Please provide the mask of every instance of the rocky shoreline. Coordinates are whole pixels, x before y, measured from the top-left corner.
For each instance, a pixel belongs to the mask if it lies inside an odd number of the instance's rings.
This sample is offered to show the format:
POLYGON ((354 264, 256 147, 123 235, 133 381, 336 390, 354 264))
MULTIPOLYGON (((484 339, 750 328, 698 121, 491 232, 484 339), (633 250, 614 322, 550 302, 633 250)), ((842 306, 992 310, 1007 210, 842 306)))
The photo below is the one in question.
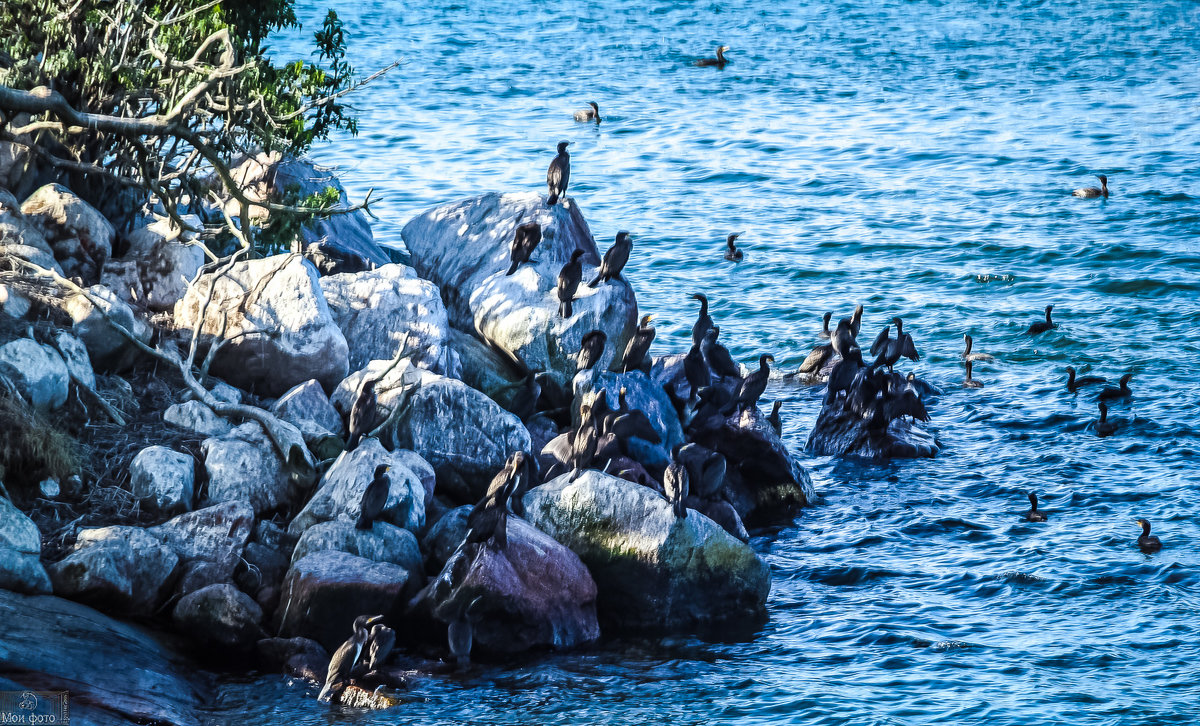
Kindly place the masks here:
MULTIPOLYGON (((578 647, 608 634, 676 632, 764 620, 770 569, 748 545, 744 523, 786 522, 812 498, 811 482, 757 406, 700 417, 703 401, 678 403, 687 386, 684 356, 652 351, 644 369, 616 372, 640 316, 633 288, 620 275, 595 287, 580 285, 570 317, 560 315, 555 275, 581 249, 584 281, 593 278, 601 255, 578 205, 569 197, 552 207, 538 193, 488 194, 428 210, 403 228, 411 268, 374 245, 363 214, 330 219, 299 252, 225 263, 209 262, 196 240, 171 235, 169 221, 151 217, 124 234, 64 187, 51 184, 21 203, 0 189, 0 255, 9 263, 0 282, 0 382, 16 435, 11 449, 46 454, 30 441, 46 429, 71 428, 91 457, 74 465, 39 460, 6 472, 0 510, 0 604, 14 624, 0 643, 0 679, 24 687, 79 692, 101 722, 195 723, 203 689, 194 662, 216 670, 256 665, 323 682, 328 657, 349 636, 355 616, 380 613, 397 635, 396 659, 420 659, 432 671, 454 661, 446 631, 468 626, 471 658, 578 647), (568 454, 582 418, 602 408, 644 420, 641 433, 618 440, 623 451, 580 463, 568 454), (516 455, 527 463, 520 492, 502 502, 507 536, 473 542, 468 521, 516 455), (721 466, 716 479, 696 468, 691 492, 673 505, 662 476, 684 444, 721 466), (382 423, 350 449, 352 408, 365 380, 373 381, 382 423), (535 257, 508 276, 510 243, 517 225, 534 221, 543 232, 535 257), (386 499, 375 521, 356 527, 364 492, 379 466, 387 469, 386 499), (47 642, 56 628, 84 641, 115 644, 103 668, 66 640, 47 642), (581 370, 580 349, 595 330, 606 340, 598 360, 581 370), (107 685, 117 670, 148 680, 135 694, 107 685)), ((319 174, 303 161, 285 160, 278 174, 303 179, 319 174)), ((341 699, 381 707, 368 693, 348 688, 341 699)), ((382 682, 402 688, 405 670, 394 664, 382 682)), ((265 176, 253 165, 240 178, 265 176)), ((728 384, 708 373, 714 391, 728 384)))

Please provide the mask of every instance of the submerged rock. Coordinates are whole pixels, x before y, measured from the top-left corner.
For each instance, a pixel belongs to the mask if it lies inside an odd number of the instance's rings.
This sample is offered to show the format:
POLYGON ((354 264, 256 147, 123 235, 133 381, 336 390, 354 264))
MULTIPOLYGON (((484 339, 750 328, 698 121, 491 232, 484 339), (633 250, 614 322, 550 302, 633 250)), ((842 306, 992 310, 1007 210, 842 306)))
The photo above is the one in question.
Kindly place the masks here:
POLYGON ((940 450, 935 438, 915 421, 908 418, 898 418, 891 421, 882 429, 870 426, 868 421, 848 410, 835 406, 823 406, 805 447, 812 454, 824 456, 854 456, 878 460, 892 458, 933 458, 940 450))
POLYGON ((142 528, 127 526, 111 526, 83 530, 79 534, 73 550, 67 557, 49 567, 49 574, 56 594, 83 602, 105 610, 123 614, 145 616, 153 614, 168 594, 179 560, 173 550, 142 528))
POLYGON ((511 515, 507 521, 507 544, 501 551, 483 543, 463 543, 448 560, 438 577, 415 598, 412 607, 448 624, 465 614, 471 626, 474 648, 491 653, 514 653, 545 647, 566 649, 596 640, 600 632, 596 614, 596 586, 587 568, 573 552, 520 518, 511 515))
POLYGON ((52 588, 50 580, 40 561, 41 537, 37 526, 6 498, 0 495, 0 589, 31 594, 49 594, 52 588))
MULTIPOLYGON (((262 259, 239 262, 217 282, 200 331, 208 342, 225 341, 212 364, 212 373, 241 388, 272 396, 281 395, 293 386, 313 378, 330 389, 347 375, 349 347, 322 294, 315 269, 297 255, 278 255, 262 259)), ((216 277, 211 273, 201 277, 175 307, 175 326, 189 330, 193 328, 216 277)))
POLYGON ((348 341, 350 369, 356 371, 374 360, 390 360, 397 357, 409 358, 417 365, 449 377, 458 377, 462 372, 457 356, 449 346, 450 330, 448 317, 437 287, 433 283, 418 277, 412 268, 396 264, 388 264, 374 270, 353 274, 339 274, 321 277, 320 284, 333 315, 348 341), (396 356, 401 347, 404 352, 396 356))
POLYGON ((35 409, 42 411, 57 409, 66 402, 69 391, 70 378, 68 368, 59 353, 51 347, 44 346, 29 338, 20 338, 0 346, 0 374, 8 378, 35 409))
POLYGON ((701 514, 689 509, 685 518, 677 518, 670 503, 662 496, 645 487, 593 471, 586 471, 573 483, 566 474, 527 493, 524 500, 527 519, 575 552, 589 569, 597 584, 601 618, 622 629, 671 631, 723 623, 750 622, 765 618, 765 605, 770 586, 769 568, 752 549, 701 514))
POLYGON ((592 234, 573 199, 549 208, 540 193, 490 193, 432 209, 410 221, 401 233, 419 274, 440 286, 452 324, 461 330, 474 331, 533 370, 547 370, 565 387, 574 375, 583 336, 594 329, 606 332, 609 349, 621 351, 636 326, 637 306, 633 291, 625 280, 617 279, 591 288, 587 284, 595 275, 600 259, 592 234), (557 274, 576 248, 583 250, 584 273, 571 318, 562 318, 556 293, 557 274), (535 221, 542 227, 542 239, 531 262, 521 265, 512 276, 505 275, 510 265, 510 245, 518 225, 535 221))

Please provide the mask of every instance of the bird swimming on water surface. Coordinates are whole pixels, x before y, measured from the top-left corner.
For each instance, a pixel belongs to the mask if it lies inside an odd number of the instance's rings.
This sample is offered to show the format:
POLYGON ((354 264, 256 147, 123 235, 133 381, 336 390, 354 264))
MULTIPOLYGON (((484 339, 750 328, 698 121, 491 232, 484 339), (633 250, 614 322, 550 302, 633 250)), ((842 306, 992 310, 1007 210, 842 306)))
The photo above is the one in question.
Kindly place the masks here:
POLYGON ((1108 180, 1106 175, 1097 175, 1101 183, 1101 188, 1091 187, 1082 188, 1074 190, 1072 195, 1081 198, 1097 198, 1102 197, 1106 199, 1109 197, 1109 191, 1107 185, 1108 180))
POLYGON ((384 620, 382 615, 371 616, 360 615, 353 621, 353 635, 340 646, 331 659, 327 671, 326 681, 318 697, 319 701, 328 703, 345 687, 368 639, 370 627, 384 620))
POLYGON ((1106 387, 1099 392, 1099 400, 1113 400, 1132 396, 1132 392, 1129 387, 1129 383, 1133 376, 1130 372, 1119 378, 1119 387, 1106 387))
POLYGON ((1027 335, 1037 335, 1052 329, 1057 328, 1057 324, 1051 320, 1051 313, 1054 307, 1052 304, 1045 307, 1045 320, 1036 322, 1030 325, 1028 329, 1025 331, 1027 335))
POLYGON ((966 376, 962 386, 969 388, 979 388, 983 387, 983 383, 977 380, 973 379, 972 375, 973 361, 967 360, 965 363, 966 376))
POLYGON ((1162 549, 1162 542, 1158 537, 1150 534, 1151 526, 1148 520, 1140 518, 1135 521, 1142 527, 1142 532, 1137 541, 1139 548, 1146 553, 1156 552, 1162 549))
POLYGON ((1096 376, 1087 376, 1079 378, 1076 377, 1077 373, 1076 368, 1069 366, 1065 369, 1068 375, 1067 386, 1067 390, 1072 393, 1077 392, 1077 389, 1084 386, 1102 384, 1107 382, 1107 378, 1096 376))
POLYGON ((822 319, 823 322, 822 329, 818 334, 818 338, 825 339, 829 339, 832 334, 829 328, 829 324, 832 317, 833 312, 825 312, 822 319))
POLYGON ((1098 436, 1104 437, 1115 433, 1118 428, 1117 421, 1109 421, 1107 417, 1108 413, 1108 408, 1106 403, 1102 400, 1098 402, 1100 417, 1095 425, 1098 436))
POLYGON ((963 358, 969 361, 980 361, 987 362, 994 361, 994 357, 986 353, 972 353, 973 339, 969 334, 964 334, 965 349, 962 355, 963 358))
POLYGON ((584 253, 582 249, 577 248, 572 253, 570 260, 561 269, 557 278, 557 296, 560 302, 559 312, 562 317, 569 319, 572 315, 572 303, 575 298, 582 276, 582 264, 580 260, 584 253))
POLYGON ((726 242, 727 248, 724 253, 724 260, 740 262, 744 259, 744 254, 742 250, 737 249, 735 242, 742 233, 732 233, 728 235, 726 242))
POLYGON ((356 524, 357 529, 371 529, 374 521, 380 516, 386 504, 390 490, 390 483, 387 476, 390 466, 382 463, 375 468, 373 478, 364 491, 360 503, 360 514, 356 524))
POLYGON ((701 67, 714 67, 723 68, 729 62, 724 53, 732 49, 728 46, 722 45, 717 47, 716 52, 716 58, 703 58, 696 61, 695 65, 701 67))
POLYGON ((565 193, 569 184, 570 172, 570 156, 566 148, 570 142, 562 141, 557 146, 558 154, 551 162, 547 171, 547 183, 549 191, 547 206, 554 206, 565 193))
POLYGON ((1046 522, 1048 517, 1046 513, 1038 509, 1038 499, 1036 493, 1030 491, 1028 496, 1031 506, 1030 510, 1024 513, 1024 520, 1031 522, 1046 522))
POLYGON ((599 113, 598 104, 594 101, 588 101, 589 108, 575 110, 573 115, 574 121, 581 122, 586 122, 593 121, 598 124, 602 121, 599 113))
POLYGON ((529 261, 534 251, 542 239, 542 233, 540 225, 534 221, 517 226, 511 245, 510 252, 511 265, 505 276, 510 276, 515 273, 519 265, 529 261))
POLYGON ((602 282, 606 282, 619 277, 630 256, 633 240, 628 231, 619 231, 616 236, 614 243, 606 252, 596 276, 588 285, 593 289, 602 282))

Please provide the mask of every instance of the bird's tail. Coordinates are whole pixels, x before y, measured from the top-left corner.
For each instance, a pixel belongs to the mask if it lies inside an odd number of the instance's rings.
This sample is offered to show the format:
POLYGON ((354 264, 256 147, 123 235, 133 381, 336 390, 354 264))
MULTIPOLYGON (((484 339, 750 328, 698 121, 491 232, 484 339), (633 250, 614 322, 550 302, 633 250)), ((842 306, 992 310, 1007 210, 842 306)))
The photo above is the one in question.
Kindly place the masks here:
POLYGON ((599 273, 592 281, 587 284, 591 288, 595 288, 600 282, 603 275, 599 273))
POLYGON ((360 442, 363 436, 362 432, 357 432, 351 436, 351 438, 347 445, 346 450, 348 452, 353 451, 357 446, 360 442))
POLYGON ((557 193, 552 191, 549 195, 547 202, 547 206, 553 206, 557 203, 559 198, 557 193))
POLYGON ((364 517, 361 511, 355 526, 357 529, 364 530, 368 530, 372 529, 372 522, 364 517))
POLYGON ((514 274, 520 264, 517 260, 513 260, 510 267, 506 273, 506 276, 510 276, 514 274))
POLYGON ((560 302, 560 315, 564 318, 570 318, 573 312, 571 300, 568 300, 560 302))

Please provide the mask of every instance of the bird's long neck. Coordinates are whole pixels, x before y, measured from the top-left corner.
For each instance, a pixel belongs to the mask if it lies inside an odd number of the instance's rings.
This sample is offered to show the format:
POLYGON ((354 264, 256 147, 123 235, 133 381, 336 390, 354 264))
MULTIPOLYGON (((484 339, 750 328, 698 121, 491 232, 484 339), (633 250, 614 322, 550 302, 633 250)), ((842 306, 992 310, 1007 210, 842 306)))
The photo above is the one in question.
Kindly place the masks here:
POLYGON ((732 236, 727 239, 727 246, 730 251, 735 251, 735 240, 732 236))
POLYGON ((701 306, 700 313, 700 317, 704 317, 708 315, 708 299, 700 299, 701 306))
POLYGON ((1051 311, 1048 307, 1045 314, 1045 318, 1047 323, 1051 323, 1051 311))
POLYGON ((1142 526, 1142 536, 1149 536, 1151 528, 1149 521, 1143 521, 1142 526))
POLYGON ((965 338, 965 345, 966 347, 964 353, 965 355, 969 355, 972 349, 973 341, 969 336, 965 338))
POLYGON ((1036 494, 1030 492, 1029 496, 1029 500, 1031 504, 1031 511, 1036 512, 1038 508, 1038 500, 1036 494))
POLYGON ((966 381, 970 382, 972 379, 972 362, 967 360, 966 365, 966 381))
POLYGON ((1076 376, 1076 371, 1073 369, 1071 369, 1067 371, 1068 373, 1068 380, 1067 385, 1069 389, 1074 387, 1076 376))
POLYGON ((826 316, 823 321, 823 332, 827 334, 831 333, 829 326, 831 316, 826 316))
POLYGON ((725 62, 724 52, 723 48, 718 47, 716 54, 717 60, 721 62, 725 62))

